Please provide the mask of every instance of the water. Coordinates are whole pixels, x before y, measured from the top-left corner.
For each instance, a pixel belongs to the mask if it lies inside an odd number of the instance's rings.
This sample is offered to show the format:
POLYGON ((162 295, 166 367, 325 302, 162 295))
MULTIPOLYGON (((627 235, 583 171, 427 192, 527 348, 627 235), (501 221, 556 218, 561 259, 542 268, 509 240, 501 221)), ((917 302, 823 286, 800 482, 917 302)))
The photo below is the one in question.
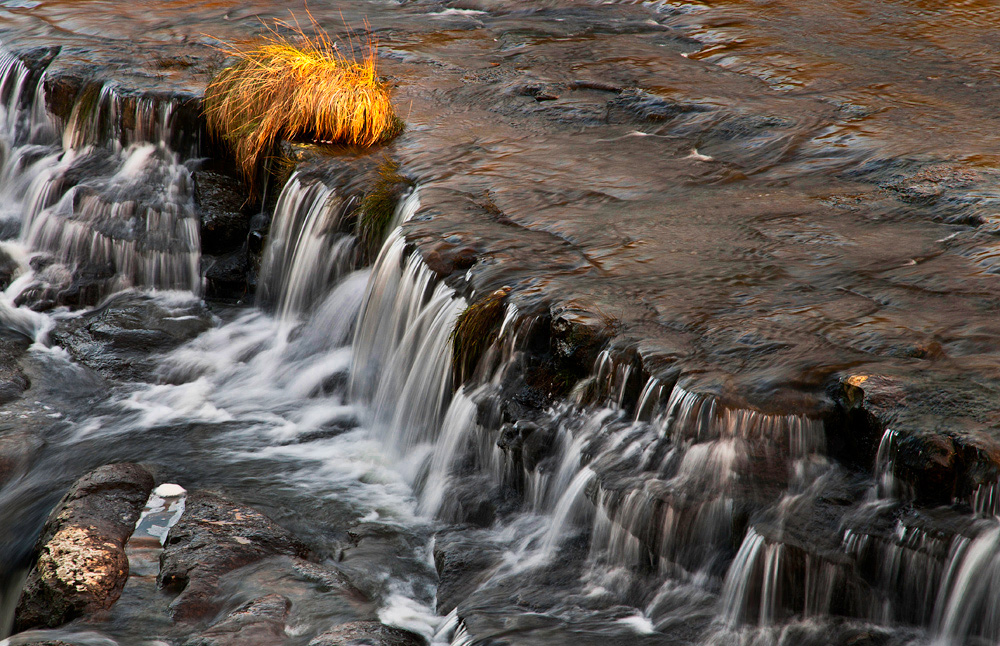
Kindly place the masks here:
MULTIPOLYGON (((0 320, 29 347, 23 361, 33 389, 1 411, 6 429, 32 432, 46 443, 0 492, 0 615, 6 624, 35 534, 61 491, 84 470, 121 458, 154 464, 159 482, 218 489, 263 510, 308 542, 320 562, 347 577, 367 600, 363 608, 342 603, 280 563, 266 564, 223 586, 226 607, 278 588, 294 599, 287 640, 296 645, 337 623, 367 615, 413 630, 435 643, 602 644, 972 644, 1000 642, 996 473, 989 469, 996 416, 995 151, 991 150, 995 12, 977 3, 731 3, 483 4, 474 8, 353 2, 314 11, 330 27, 362 17, 394 30, 381 49, 410 128, 391 150, 420 186, 398 204, 392 231, 372 267, 362 267, 348 219, 358 187, 297 171, 282 188, 272 212, 255 307, 214 304, 203 331, 151 350, 111 341, 96 350, 106 361, 57 343, 92 306, 157 308, 167 329, 200 317, 200 243, 191 174, 202 151, 183 135, 182 103, 125 88, 155 85, 192 92, 206 79, 209 37, 249 34, 266 5, 173 3, 154 9, 51 1, 0 12, 15 44, 81 44, 112 78, 85 89, 58 117, 46 112, 45 83, 75 69, 62 55, 46 72, 0 57, 3 225, 15 275, 0 300, 0 320), (450 333, 466 304, 505 285, 512 287, 497 340, 463 384, 455 380, 450 333), (972 464, 951 481, 913 449, 930 432, 972 464), (577 325, 612 338, 598 347, 577 325)), ((81 643, 139 643, 152 637, 181 641, 193 630, 172 625, 156 592, 137 583, 103 621, 76 623, 51 636, 81 643)), ((152 323, 127 309, 130 331, 141 337, 152 323)))

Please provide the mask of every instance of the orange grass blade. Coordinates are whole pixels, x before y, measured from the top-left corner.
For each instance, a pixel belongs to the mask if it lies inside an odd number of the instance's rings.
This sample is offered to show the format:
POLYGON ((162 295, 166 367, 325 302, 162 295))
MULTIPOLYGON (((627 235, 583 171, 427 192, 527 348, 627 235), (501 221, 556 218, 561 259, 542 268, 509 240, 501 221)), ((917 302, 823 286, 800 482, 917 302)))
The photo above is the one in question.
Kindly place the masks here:
POLYGON ((256 40, 242 45, 233 44, 219 49, 237 59, 236 63, 217 74, 205 91, 205 110, 210 131, 228 143, 245 176, 253 183, 260 162, 280 139, 310 138, 314 140, 368 146, 388 140, 399 132, 401 121, 396 115, 387 86, 378 77, 375 40, 369 37, 365 54, 360 60, 352 53, 349 58, 309 14, 316 36, 308 37, 296 22, 294 27, 279 20, 256 40), (291 36, 280 34, 277 27, 289 29, 291 36))

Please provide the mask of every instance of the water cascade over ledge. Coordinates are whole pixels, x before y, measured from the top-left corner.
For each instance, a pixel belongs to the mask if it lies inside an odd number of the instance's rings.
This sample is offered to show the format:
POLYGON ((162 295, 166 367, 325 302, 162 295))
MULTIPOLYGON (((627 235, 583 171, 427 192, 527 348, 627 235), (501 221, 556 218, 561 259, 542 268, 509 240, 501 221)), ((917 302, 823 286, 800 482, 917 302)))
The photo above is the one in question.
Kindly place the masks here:
MULTIPOLYGON (((304 536, 316 561, 336 572, 357 595, 330 611, 332 585, 297 561, 285 572, 270 562, 224 581, 216 595, 234 609, 271 584, 289 589, 291 614, 285 632, 295 645, 363 612, 418 635, 431 644, 700 644, 715 646, 870 644, 954 646, 1000 642, 1000 485, 987 474, 940 505, 925 504, 903 473, 907 435, 891 428, 865 427, 868 458, 847 459, 839 441, 860 414, 832 395, 822 403, 767 407, 697 370, 656 362, 626 343, 586 346, 585 327, 525 289, 431 262, 413 232, 432 179, 400 197, 376 261, 367 268, 350 224, 361 194, 299 169, 287 179, 272 209, 253 307, 227 305, 203 317, 205 328, 145 357, 148 376, 107 380, 47 339, 71 320, 114 310, 123 298, 154 305, 167 324, 196 320, 204 307, 199 210, 192 185, 198 150, 177 144, 173 104, 105 83, 86 88, 64 124, 46 110, 44 73, 5 53, 0 58, 0 226, 18 270, 0 300, 0 321, 32 340, 30 376, 45 386, 16 413, 46 432, 37 466, 0 486, 0 512, 18 538, 0 534, 0 630, 9 625, 35 532, 55 501, 64 471, 91 469, 91 462, 145 461, 206 488, 239 491, 304 536), (499 292, 503 300, 488 343, 469 372, 456 365, 456 324, 465 311, 499 292), (582 372, 566 369, 586 356, 582 372)), ((118 644, 145 640, 138 602, 113 612, 109 632, 118 644)), ((55 638, 92 639, 78 623, 55 638)), ((512 228, 515 223, 490 201, 492 218, 512 228)), ((86 330, 99 339, 103 319, 86 330)))

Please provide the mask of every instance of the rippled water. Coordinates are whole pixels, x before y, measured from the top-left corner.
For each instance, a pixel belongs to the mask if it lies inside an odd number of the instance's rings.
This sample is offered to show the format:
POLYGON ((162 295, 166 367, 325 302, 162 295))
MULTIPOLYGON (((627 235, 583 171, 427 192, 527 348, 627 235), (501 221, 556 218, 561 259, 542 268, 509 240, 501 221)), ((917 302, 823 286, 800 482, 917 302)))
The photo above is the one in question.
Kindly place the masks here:
MULTIPOLYGON (((212 44, 259 29, 258 18, 285 15, 271 3, 173 1, 149 4, 0 1, 0 40, 10 49, 62 45, 46 77, 69 78, 84 68, 108 79, 88 126, 80 111, 48 118, 24 68, 4 57, 3 219, 23 273, 0 301, 0 319, 33 342, 26 359, 33 390, 0 412, 11 430, 31 428, 47 441, 27 471, 0 490, 2 609, 8 609, 39 525, 64 487, 88 468, 123 458, 154 464, 161 481, 221 489, 269 513, 343 568, 383 620, 448 643, 975 644, 1000 640, 995 481, 956 494, 952 506, 917 505, 894 471, 899 444, 910 434, 932 431, 994 443, 998 404, 996 232, 998 17, 990 3, 933 1, 517 3, 498 1, 309 4, 312 12, 332 33, 369 19, 409 129, 389 150, 419 186, 397 208, 397 224, 374 267, 357 269, 353 237, 335 227, 349 203, 317 178, 294 174, 278 199, 261 273, 258 307, 215 306, 211 328, 178 348, 149 357, 146 378, 111 378, 82 367, 47 337, 75 312, 30 312, 25 302, 72 306, 130 288, 123 298, 150 298, 172 319, 193 316, 201 289, 189 155, 175 146, 172 104, 121 100, 129 88, 197 93, 222 57, 212 44), (516 424, 503 425, 503 384, 531 362, 533 331, 546 316, 605 327, 644 357, 647 375, 603 352, 571 396, 516 424), (829 388, 850 374, 901 382, 905 412, 870 447, 871 465, 832 451, 829 388), (449 333, 467 294, 485 294, 503 285, 514 288, 501 337, 469 384, 453 384, 449 333), (469 587, 455 591, 435 574, 434 553, 465 555, 469 587), (73 279, 90 265, 100 267, 76 302, 73 279), (106 131, 121 111, 131 111, 132 130, 106 131), (349 532, 367 537, 364 549, 343 549, 349 532), (531 457, 530 439, 544 436, 546 449, 531 457), (447 283, 434 272, 457 269, 447 283)), ((120 605, 103 626, 76 625, 128 644, 172 631, 157 603, 120 605)), ((286 582, 293 600, 291 644, 359 612, 323 601, 308 585, 286 582)), ((224 592, 233 601, 274 584, 263 570, 224 592)))

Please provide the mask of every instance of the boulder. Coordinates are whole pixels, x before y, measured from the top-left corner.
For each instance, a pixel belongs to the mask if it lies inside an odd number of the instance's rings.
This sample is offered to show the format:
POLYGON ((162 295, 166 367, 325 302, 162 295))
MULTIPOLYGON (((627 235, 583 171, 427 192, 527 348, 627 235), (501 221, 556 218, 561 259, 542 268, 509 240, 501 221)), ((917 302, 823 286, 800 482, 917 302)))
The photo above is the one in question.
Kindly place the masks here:
POLYGON ((425 640, 417 634, 401 629, 387 626, 377 621, 358 621, 343 624, 326 633, 321 634, 309 642, 308 646, 424 646, 425 640))
POLYGON ((202 255, 202 270, 206 283, 206 296, 210 298, 237 300, 246 296, 251 289, 249 283, 249 273, 251 269, 250 259, 246 245, 236 251, 219 256, 202 255))
POLYGON ((437 612, 442 615, 446 615, 486 581, 502 561, 502 550, 484 539, 477 530, 466 530, 457 529, 438 532, 435 537, 433 558, 439 578, 437 593, 437 612))
POLYGON ((170 531, 160 559, 159 587, 180 593, 170 605, 170 613, 176 621, 196 621, 206 619, 220 610, 220 604, 216 598, 221 575, 273 556, 305 557, 309 550, 289 532, 274 523, 260 512, 207 492, 193 492, 188 495, 184 515, 170 531))
POLYGON ((285 643, 285 624, 291 604, 289 600, 280 594, 270 594, 250 601, 238 608, 200 634, 187 640, 183 646, 270 646, 285 643))
POLYGON ((40 627, 55 627, 82 615, 110 608, 120 596, 129 572, 125 547, 153 487, 153 477, 140 465, 120 463, 101 467, 80 478, 71 488, 49 518, 36 545, 37 557, 29 573, 15 612, 14 629, 20 631, 40 627))
POLYGON ((201 169, 194 172, 194 187, 195 199, 199 208, 201 225, 200 236, 203 253, 211 255, 223 255, 239 249, 244 245, 250 230, 250 217, 247 212, 249 198, 246 190, 239 179, 227 174, 209 169, 201 169))
POLYGON ((108 378, 135 381, 149 378, 155 366, 148 359, 151 352, 166 352, 199 335, 214 324, 212 316, 204 303, 193 297, 174 301, 137 292, 122 292, 110 298, 99 307, 79 316, 60 321, 50 335, 53 342, 65 348, 75 360, 98 371, 108 378))

